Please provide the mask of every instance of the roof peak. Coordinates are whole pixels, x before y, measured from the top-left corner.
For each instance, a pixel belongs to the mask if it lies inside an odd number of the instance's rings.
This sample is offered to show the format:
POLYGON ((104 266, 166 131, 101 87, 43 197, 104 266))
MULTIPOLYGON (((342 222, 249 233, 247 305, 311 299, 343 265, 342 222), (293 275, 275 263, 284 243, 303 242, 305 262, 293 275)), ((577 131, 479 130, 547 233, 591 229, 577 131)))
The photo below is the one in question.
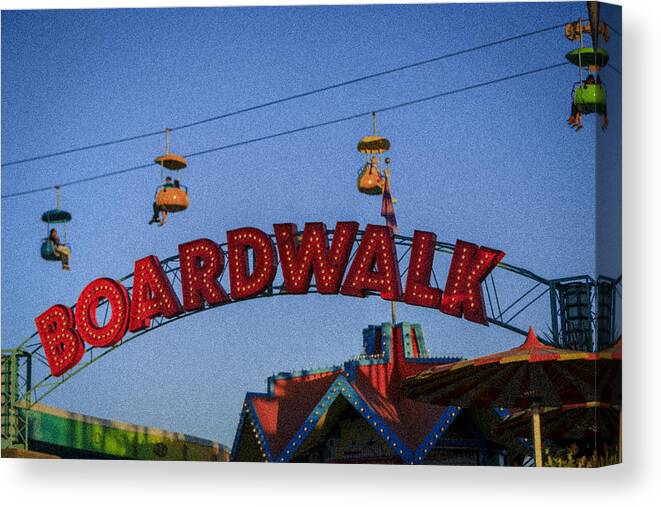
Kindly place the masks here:
POLYGON ((520 347, 527 348, 539 348, 544 346, 539 340, 536 335, 534 331, 532 326, 530 326, 526 339, 520 347))

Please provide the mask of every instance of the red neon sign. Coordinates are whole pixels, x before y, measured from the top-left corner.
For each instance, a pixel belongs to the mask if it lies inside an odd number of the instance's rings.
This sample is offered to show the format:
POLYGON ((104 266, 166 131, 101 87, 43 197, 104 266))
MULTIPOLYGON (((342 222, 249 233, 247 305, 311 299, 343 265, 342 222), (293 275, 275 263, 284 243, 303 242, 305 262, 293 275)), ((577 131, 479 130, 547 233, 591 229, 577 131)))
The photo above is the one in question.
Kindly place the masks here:
POLYGON ((152 319, 159 316, 171 318, 184 312, 177 296, 167 278, 156 256, 151 255, 135 262, 134 280, 129 323, 129 331, 134 332, 148 328, 152 319))
POLYGON ((415 231, 414 233, 408 272, 404 297, 404 301, 408 304, 433 308, 440 308, 440 304, 442 293, 440 289, 429 286, 435 250, 436 236, 434 233, 422 231, 415 231))
POLYGON ((77 332, 81 339, 93 346, 102 347, 109 347, 119 342, 127 332, 129 320, 130 299, 127 289, 117 281, 106 278, 100 278, 87 285, 80 294, 76 306, 75 324, 77 332), (98 324, 96 316, 96 308, 103 299, 107 299, 111 315, 109 320, 103 327, 98 324))
POLYGON ((371 290, 378 291, 383 299, 394 301, 399 300, 401 296, 401 284, 393 235, 389 227, 369 224, 367 228, 341 290, 343 295, 364 297, 366 291, 371 290))
POLYGON ((300 247, 299 242, 296 224, 275 224, 274 228, 283 275, 285 289, 288 293, 297 294, 306 294, 309 290, 313 273, 314 274, 317 291, 322 294, 335 294, 339 292, 353 244, 359 227, 358 222, 338 222, 334 234, 332 243, 329 250, 326 226, 322 222, 305 223, 304 233, 300 236, 300 247))
POLYGON ((36 325, 52 375, 59 376, 74 367, 83 357, 85 350, 84 344, 74 327, 74 318, 72 310, 66 306, 57 304, 53 306, 35 319, 36 325))
POLYGON ((185 311, 194 311, 202 308, 205 300, 211 307, 231 300, 218 280, 225 266, 225 257, 218 244, 208 239, 204 238, 179 245, 180 271, 182 282, 183 306, 185 311))
POLYGON ((151 255, 135 262, 132 296, 120 282, 101 277, 87 285, 80 294, 75 311, 63 304, 54 305, 35 319, 36 324, 52 374, 58 377, 75 366, 84 357, 85 343, 97 347, 109 347, 119 342, 128 331, 135 332, 148 328, 155 317, 173 318, 183 313, 259 295, 271 287, 276 275, 279 254, 285 292, 293 294, 307 294, 314 276, 317 293, 363 297, 370 291, 377 291, 383 299, 436 309, 446 314, 487 325, 487 318, 481 283, 505 256, 504 252, 457 240, 444 290, 432 287, 430 281, 435 250, 436 234, 424 231, 415 231, 406 276, 406 290, 402 291, 394 237, 387 226, 368 225, 353 258, 349 259, 359 226, 357 222, 338 222, 329 248, 326 226, 322 222, 306 223, 301 234, 294 224, 274 224, 275 243, 261 230, 248 227, 227 232, 227 252, 230 293, 218 281, 225 268, 225 252, 212 240, 204 238, 179 245, 182 304, 156 256, 151 255), (108 301, 111 317, 103 327, 96 320, 96 308, 103 299, 108 301))
POLYGON ((229 268, 231 295, 232 299, 243 299, 260 294, 270 286, 275 278, 277 267, 277 260, 275 248, 269 236, 259 229, 247 227, 227 232, 229 268), (249 251, 253 254, 254 266, 251 274, 249 268, 249 251))
POLYGON ((444 313, 457 317, 463 317, 470 321, 483 324, 487 323, 486 309, 481 284, 487 276, 505 256, 504 252, 457 240, 444 292, 442 298, 440 310, 444 313))

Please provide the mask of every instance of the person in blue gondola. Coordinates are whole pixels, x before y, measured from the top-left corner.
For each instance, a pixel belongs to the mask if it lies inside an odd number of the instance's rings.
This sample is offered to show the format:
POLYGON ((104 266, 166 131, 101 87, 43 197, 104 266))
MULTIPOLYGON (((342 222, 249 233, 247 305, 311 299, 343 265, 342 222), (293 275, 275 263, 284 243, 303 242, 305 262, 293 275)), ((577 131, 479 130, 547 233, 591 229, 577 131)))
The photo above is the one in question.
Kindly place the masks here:
POLYGON ((51 242, 55 256, 61 260, 63 270, 70 270, 69 262, 71 256, 71 252, 70 248, 62 243, 56 229, 52 228, 50 232, 48 240, 51 242))
MULTIPOLYGON (((156 199, 154 201, 152 206, 153 208, 153 215, 150 221, 149 220, 149 225, 156 223, 160 226, 164 224, 166 219, 167 214, 167 210, 157 205, 156 199), (160 214, 162 218, 159 218, 159 214, 160 214)), ((165 179, 165 182, 162 187, 165 188, 170 188, 174 187, 171 176, 167 176, 165 179)))

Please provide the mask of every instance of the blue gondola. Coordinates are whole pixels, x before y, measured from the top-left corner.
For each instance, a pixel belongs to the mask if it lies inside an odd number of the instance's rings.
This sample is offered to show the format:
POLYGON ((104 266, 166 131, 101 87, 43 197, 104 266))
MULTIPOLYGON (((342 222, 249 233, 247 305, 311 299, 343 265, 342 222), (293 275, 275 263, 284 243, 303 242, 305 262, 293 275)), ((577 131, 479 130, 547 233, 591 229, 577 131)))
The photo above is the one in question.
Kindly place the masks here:
POLYGON ((57 207, 53 209, 44 212, 41 216, 41 220, 47 224, 46 231, 46 237, 42 239, 40 253, 43 260, 50 261, 61 261, 61 258, 55 253, 53 243, 50 239, 50 232, 54 224, 63 224, 64 231, 63 235, 62 246, 68 247, 71 251, 71 246, 67 242, 67 237, 66 224, 72 220, 71 213, 60 208, 60 188, 56 186, 57 194, 57 207))

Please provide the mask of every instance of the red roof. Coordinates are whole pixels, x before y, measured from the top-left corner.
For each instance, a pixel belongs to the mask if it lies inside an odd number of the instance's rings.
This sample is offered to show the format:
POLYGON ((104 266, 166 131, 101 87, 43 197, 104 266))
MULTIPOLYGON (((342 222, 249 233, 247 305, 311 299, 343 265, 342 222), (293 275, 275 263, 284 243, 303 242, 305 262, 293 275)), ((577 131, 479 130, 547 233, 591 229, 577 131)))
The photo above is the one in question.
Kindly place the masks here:
POLYGON ((251 402, 262 430, 274 460, 283 453, 289 442, 293 439, 315 407, 326 395, 340 375, 348 382, 357 394, 407 447, 414 452, 423 442, 446 411, 445 407, 414 401, 404 397, 401 390, 401 384, 404 379, 426 370, 435 365, 456 361, 457 359, 438 358, 434 359, 420 357, 420 349, 424 350, 423 337, 416 335, 416 330, 421 335, 420 327, 403 323, 396 326, 392 335, 386 333, 391 340, 390 344, 385 343, 385 353, 377 356, 362 356, 357 360, 347 362, 342 369, 329 370, 307 374, 278 375, 270 379, 269 394, 248 393, 247 400, 251 402), (404 333, 408 333, 410 356, 405 356, 404 333))
POLYGON ((300 427, 319 400, 323 396, 340 373, 336 371, 302 377, 275 380, 273 395, 263 394, 254 394, 250 395, 252 402, 273 454, 280 455, 291 438, 300 427))

